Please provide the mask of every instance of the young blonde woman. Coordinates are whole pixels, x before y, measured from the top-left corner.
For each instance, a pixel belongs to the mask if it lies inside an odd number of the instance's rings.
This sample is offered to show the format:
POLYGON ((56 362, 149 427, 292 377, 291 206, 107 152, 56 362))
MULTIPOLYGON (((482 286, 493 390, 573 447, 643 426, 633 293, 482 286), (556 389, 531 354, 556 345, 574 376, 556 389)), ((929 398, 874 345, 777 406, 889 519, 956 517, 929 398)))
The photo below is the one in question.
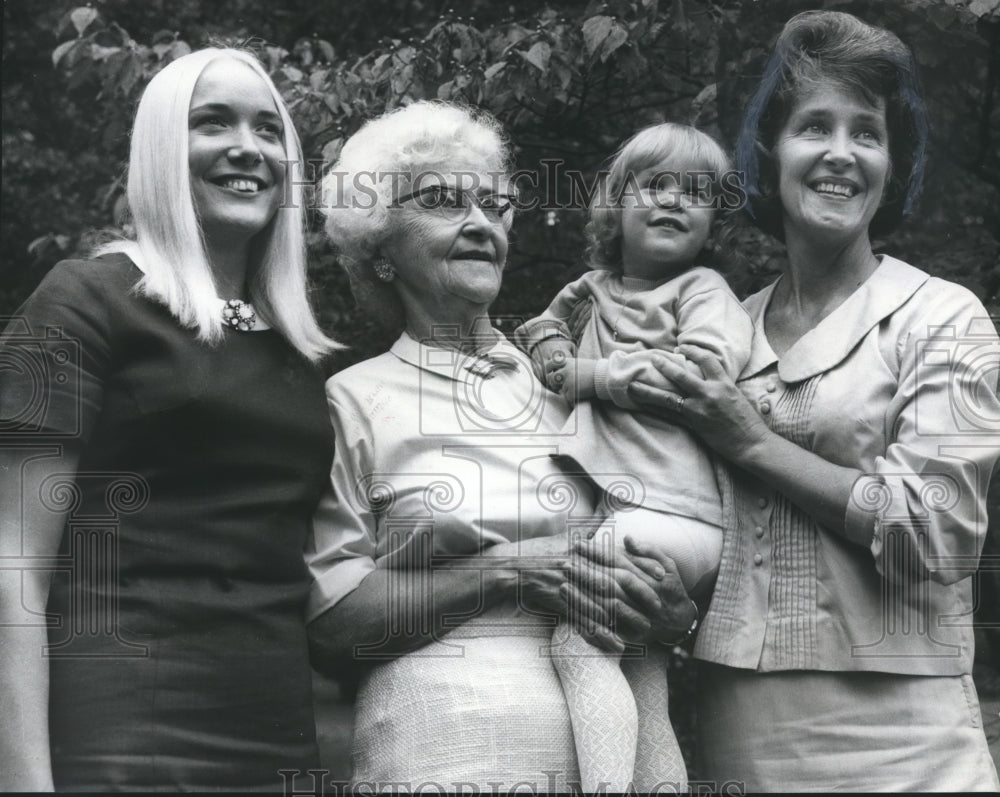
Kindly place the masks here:
POLYGON ((309 582, 302 554, 308 527, 333 455, 318 360, 336 345, 321 333, 306 301, 303 202, 283 202, 286 164, 301 158, 297 138, 284 103, 257 60, 240 50, 205 49, 179 58, 155 76, 143 94, 133 129, 127 191, 136 239, 108 245, 94 259, 60 262, 23 306, 1 342, 7 362, 39 359, 42 369, 4 369, 0 393, 6 437, 2 466, 17 477, 4 480, 0 502, 0 545, 14 567, 0 573, 0 707, 5 718, 0 753, 0 781, 5 789, 278 790, 284 785, 279 770, 318 766, 303 611, 309 582), (43 412, 26 412, 37 394, 45 398, 43 412))

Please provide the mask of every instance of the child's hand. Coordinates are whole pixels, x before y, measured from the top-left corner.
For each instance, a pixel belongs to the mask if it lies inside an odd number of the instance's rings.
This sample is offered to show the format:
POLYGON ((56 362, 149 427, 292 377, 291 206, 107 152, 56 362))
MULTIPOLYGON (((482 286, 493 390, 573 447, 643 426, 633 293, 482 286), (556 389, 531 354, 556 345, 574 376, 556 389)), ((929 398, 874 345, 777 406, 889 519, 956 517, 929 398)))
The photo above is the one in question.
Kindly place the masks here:
POLYGON ((563 366, 568 360, 576 356, 576 345, 572 340, 559 336, 555 336, 545 339, 535 345, 531 352, 531 358, 536 368, 536 374, 553 392, 559 392, 559 388, 553 386, 548 376, 551 372, 563 366))
POLYGON ((653 365, 654 358, 660 358, 683 368, 693 376, 701 377, 701 371, 696 364, 688 360, 678 353, 672 352, 664 352, 650 351, 643 353, 649 355, 646 363, 640 372, 635 377, 633 381, 639 381, 671 391, 676 390, 676 386, 653 365))
POLYGON ((560 393, 566 401, 572 404, 591 398, 595 395, 594 379, 597 361, 592 359, 570 358, 563 363, 553 364, 546 374, 546 383, 549 389, 560 393))

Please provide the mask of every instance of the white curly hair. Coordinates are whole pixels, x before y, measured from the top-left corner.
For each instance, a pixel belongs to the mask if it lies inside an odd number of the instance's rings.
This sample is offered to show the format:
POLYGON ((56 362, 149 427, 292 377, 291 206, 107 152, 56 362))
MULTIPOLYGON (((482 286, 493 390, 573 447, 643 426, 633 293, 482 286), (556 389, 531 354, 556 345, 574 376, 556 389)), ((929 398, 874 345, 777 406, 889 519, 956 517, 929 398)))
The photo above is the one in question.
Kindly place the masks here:
MULTIPOLYGON (((453 175, 460 185, 464 175, 467 183, 472 174, 487 174, 496 186, 506 188, 509 165, 509 149, 499 123, 488 113, 441 101, 419 101, 368 121, 345 143, 337 162, 324 178, 322 186, 322 209, 326 217, 325 230, 350 270, 352 265, 370 264, 389 231, 390 208, 399 197, 399 187, 417 185, 430 174, 453 175)), ((508 229, 511 221, 508 215, 504 222, 508 229)))

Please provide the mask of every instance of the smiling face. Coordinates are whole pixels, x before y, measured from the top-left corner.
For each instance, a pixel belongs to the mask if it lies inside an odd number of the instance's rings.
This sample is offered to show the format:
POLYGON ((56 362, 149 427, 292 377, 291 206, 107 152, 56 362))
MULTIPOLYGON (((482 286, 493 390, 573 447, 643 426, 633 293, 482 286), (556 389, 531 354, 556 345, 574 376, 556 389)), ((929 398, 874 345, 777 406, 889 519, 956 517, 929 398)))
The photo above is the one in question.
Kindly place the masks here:
MULTIPOLYGON (((453 314, 481 310, 492 302, 499 291, 508 248, 507 234, 503 219, 495 213, 483 210, 472 200, 468 201, 468 213, 462 217, 440 212, 433 207, 437 202, 426 200, 426 193, 419 199, 410 199, 390 208, 389 234, 381 247, 381 254, 390 260, 397 274, 396 287, 409 317, 418 312, 435 321, 448 322, 453 314)), ((481 199, 495 193, 494 180, 483 169, 473 184, 479 186, 472 192, 481 199)), ((446 173, 441 184, 454 187, 455 181, 446 173)), ((435 179, 421 182, 420 189, 427 189, 435 179)), ((462 173, 467 183, 468 173, 462 173)))
POLYGON ((636 174, 634 185, 640 190, 627 188, 621 199, 622 260, 624 276, 656 280, 674 276, 691 265, 705 246, 711 230, 714 213, 710 197, 697 190, 699 186, 690 183, 697 175, 690 177, 686 171, 671 170, 668 163, 636 174))
POLYGON ((842 245, 867 237, 869 225, 882 201, 890 173, 890 159, 885 107, 882 99, 875 105, 833 83, 821 83, 797 97, 777 138, 775 150, 786 241, 790 242, 798 236, 806 240, 842 245))
POLYGON ((205 237, 210 246, 243 244, 271 222, 280 202, 284 169, 283 125, 268 87, 248 65, 233 60, 219 59, 209 64, 200 75, 192 96, 189 113, 189 166, 193 202, 205 237))

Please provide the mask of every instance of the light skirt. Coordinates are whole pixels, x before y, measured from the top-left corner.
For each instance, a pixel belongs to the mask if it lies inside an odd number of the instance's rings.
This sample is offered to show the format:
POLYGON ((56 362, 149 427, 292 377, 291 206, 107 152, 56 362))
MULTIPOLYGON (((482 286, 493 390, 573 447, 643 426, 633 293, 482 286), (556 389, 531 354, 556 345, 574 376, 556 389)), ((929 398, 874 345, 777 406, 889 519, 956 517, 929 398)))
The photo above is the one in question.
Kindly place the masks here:
POLYGON ((1000 787, 984 734, 978 698, 970 675, 934 677, 861 672, 794 671, 762 673, 700 663, 697 717, 700 780, 714 782, 716 790, 724 791, 742 787, 748 792, 793 791, 997 791, 1000 787))
POLYGON ((483 791, 566 792, 570 784, 579 782, 573 733, 561 683, 546 652, 552 628, 525 629, 523 633, 492 635, 487 624, 469 624, 417 652, 377 666, 363 681, 357 698, 352 780, 356 788, 371 791, 392 790, 388 784, 404 784, 408 790, 426 793, 461 792, 464 784, 473 784, 483 791))

